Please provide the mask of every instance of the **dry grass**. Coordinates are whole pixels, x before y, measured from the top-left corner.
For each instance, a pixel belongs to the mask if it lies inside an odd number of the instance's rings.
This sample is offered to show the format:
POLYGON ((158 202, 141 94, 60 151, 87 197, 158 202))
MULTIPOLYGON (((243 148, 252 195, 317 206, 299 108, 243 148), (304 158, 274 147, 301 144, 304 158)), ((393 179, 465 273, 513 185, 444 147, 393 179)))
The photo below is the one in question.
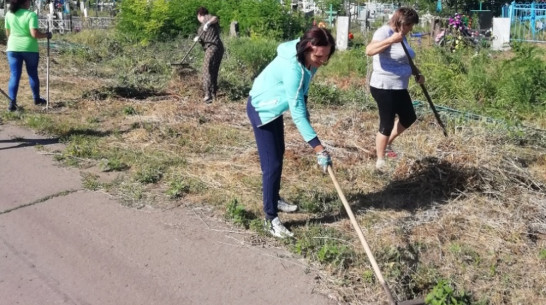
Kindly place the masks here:
MULTIPOLYGON (((389 162, 387 174, 374 172, 374 139, 377 122, 377 113, 365 111, 361 104, 341 107, 321 107, 311 110, 311 119, 322 140, 332 153, 337 177, 389 284, 401 300, 428 292, 439 278, 451 279, 455 286, 487 304, 546 304, 546 259, 539 254, 546 249, 546 149, 541 146, 519 145, 502 126, 493 127, 475 122, 467 122, 456 127, 449 123, 449 137, 444 137, 428 110, 421 114, 416 124, 397 140, 396 145, 402 157, 389 162)), ((45 113, 31 106, 26 79, 22 79, 19 99, 28 116, 46 116, 59 126, 81 126, 94 130, 101 150, 115 152, 131 166, 125 171, 97 176, 107 190, 135 206, 150 205, 160 208, 171 208, 179 205, 212 204, 220 215, 226 202, 235 197, 250 212, 261 217, 261 175, 253 134, 246 115, 244 100, 234 102, 221 95, 211 106, 202 103, 199 83, 194 70, 175 71, 172 81, 164 92, 152 94, 136 92, 128 96, 113 94, 103 100, 98 94, 112 87, 113 82, 73 71, 59 58, 53 68, 51 80, 52 110, 45 113), (162 179, 155 183, 143 184, 134 182, 135 173, 143 163, 165 166, 162 179), (175 176, 199 183, 199 187, 176 200, 169 199, 164 193, 175 176), (137 111, 133 116, 123 112, 128 106, 137 111)), ((370 267, 329 179, 316 168, 314 155, 286 114, 286 152, 281 195, 290 200, 315 204, 315 211, 280 216, 301 237, 312 223, 337 230, 346 237, 341 243, 350 246, 357 254, 352 263, 344 267, 323 264, 322 288, 341 303, 358 304, 385 304, 385 296, 380 286, 370 275, 370 267)), ((100 161, 90 158, 81 171, 97 175, 100 161)), ((250 244, 279 243, 255 234, 246 241, 250 244)), ((0 83, 6 84, 9 74, 1 72, 0 83)), ((0 65, 8 67, 3 57, 0 65)))

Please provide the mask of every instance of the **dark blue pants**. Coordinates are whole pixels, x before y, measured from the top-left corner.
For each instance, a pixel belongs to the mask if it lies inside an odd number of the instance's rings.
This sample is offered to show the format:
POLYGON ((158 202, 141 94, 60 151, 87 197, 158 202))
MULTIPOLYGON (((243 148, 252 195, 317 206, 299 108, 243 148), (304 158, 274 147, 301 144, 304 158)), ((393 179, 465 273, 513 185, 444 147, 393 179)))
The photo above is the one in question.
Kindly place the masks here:
POLYGON ((10 78, 8 87, 9 97, 16 103, 20 79, 22 74, 22 65, 25 63, 31 89, 34 99, 37 99, 41 96, 39 95, 40 83, 38 75, 39 52, 19 52, 7 51, 7 57, 10 68, 10 78))
POLYGON ((247 114, 250 120, 254 133, 257 145, 262 173, 263 207, 267 219, 274 219, 278 214, 277 203, 280 198, 279 194, 285 148, 284 135, 284 128, 283 115, 270 122, 260 127, 261 121, 258 114, 252 105, 249 97, 247 105, 247 114))

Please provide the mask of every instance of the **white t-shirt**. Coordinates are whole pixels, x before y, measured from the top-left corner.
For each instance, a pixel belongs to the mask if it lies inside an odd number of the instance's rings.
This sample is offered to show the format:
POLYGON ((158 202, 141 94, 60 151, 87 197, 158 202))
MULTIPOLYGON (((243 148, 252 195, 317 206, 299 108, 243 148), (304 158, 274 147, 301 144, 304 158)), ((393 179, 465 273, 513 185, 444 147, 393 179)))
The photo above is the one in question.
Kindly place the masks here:
MULTIPOLYGON (((412 74, 411 67, 407 57, 400 43, 395 43, 384 50, 384 51, 373 56, 373 70, 369 86, 380 89, 407 89, 408 87, 409 79, 412 74)), ((375 32, 372 39, 374 41, 382 41, 390 37, 394 32, 389 25, 384 25, 375 32)), ((415 53, 412 48, 408 45, 406 38, 404 36, 403 40, 411 57, 415 58, 415 53)))

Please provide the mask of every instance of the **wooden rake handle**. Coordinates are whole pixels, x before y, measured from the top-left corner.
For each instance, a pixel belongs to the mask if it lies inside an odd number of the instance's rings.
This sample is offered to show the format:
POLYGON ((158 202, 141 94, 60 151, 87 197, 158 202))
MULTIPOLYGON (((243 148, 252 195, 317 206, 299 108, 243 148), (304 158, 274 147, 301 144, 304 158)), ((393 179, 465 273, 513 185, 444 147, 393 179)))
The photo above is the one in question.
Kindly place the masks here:
MULTIPOLYGON (((441 126, 443 130, 443 134, 447 137, 448 136, 446 128, 441 119, 433 103, 432 102, 431 98, 424 84, 419 84, 426 98, 429 105, 432 110, 437 122, 441 126)), ((399 43, 401 44, 406 55, 408 59, 412 72, 413 75, 418 76, 419 74, 418 70, 413 61, 403 41, 399 43)))
POLYGON ((366 253, 371 264, 375 274, 386 293, 388 298, 391 305, 397 305, 390 290, 387 284, 384 279, 371 250, 369 247, 360 227, 357 222, 355 217, 347 200, 341 189, 331 166, 328 166, 328 172, 332 180, 340 198, 349 217, 352 225, 355 230, 366 253))
POLYGON ((185 64, 185 61, 187 57, 191 52, 195 46, 198 42, 201 37, 201 35, 205 32, 203 31, 198 35, 199 39, 195 41, 194 41, 190 48, 180 62, 176 63, 171 63, 172 66, 183 65, 185 64))

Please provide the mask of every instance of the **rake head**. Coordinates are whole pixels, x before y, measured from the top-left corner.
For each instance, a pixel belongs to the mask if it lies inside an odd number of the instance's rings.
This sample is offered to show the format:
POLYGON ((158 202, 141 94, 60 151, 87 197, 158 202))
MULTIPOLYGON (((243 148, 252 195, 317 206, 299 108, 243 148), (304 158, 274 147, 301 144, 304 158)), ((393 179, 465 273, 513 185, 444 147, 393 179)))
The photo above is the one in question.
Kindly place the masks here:
POLYGON ((402 301, 403 302, 398 302, 395 304, 400 305, 424 305, 426 304, 423 298, 418 298, 417 299, 402 301))

